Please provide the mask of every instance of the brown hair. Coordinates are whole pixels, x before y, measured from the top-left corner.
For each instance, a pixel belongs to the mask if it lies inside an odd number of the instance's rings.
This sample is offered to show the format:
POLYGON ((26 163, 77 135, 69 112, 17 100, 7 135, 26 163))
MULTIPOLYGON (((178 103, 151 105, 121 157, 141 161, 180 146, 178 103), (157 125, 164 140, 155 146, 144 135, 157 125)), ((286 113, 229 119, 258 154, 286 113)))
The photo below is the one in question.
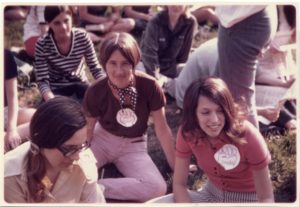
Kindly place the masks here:
POLYGON ((130 34, 124 32, 120 32, 120 33, 115 32, 107 36, 101 45, 100 50, 100 55, 99 59, 102 66, 106 71, 106 64, 114 51, 119 50, 124 57, 132 64, 134 70, 135 67, 139 62, 141 58, 141 54, 138 43, 136 41, 130 34))
POLYGON ((86 120, 80 105, 78 102, 71 98, 60 96, 58 96, 42 104, 37 110, 32 118, 30 125, 30 130, 31 150, 28 154, 27 173, 29 191, 35 202, 42 202, 45 198, 45 190, 46 186, 41 182, 46 173, 46 158, 40 152, 41 148, 53 149, 61 145, 73 136, 75 132, 82 128, 86 125, 86 120))
MULTIPOLYGON (((72 18, 73 13, 71 7, 69 6, 46 6, 44 12, 44 16, 45 20, 48 24, 52 22, 57 16, 64 12, 67 12, 72 18)), ((48 33, 49 33, 53 34, 53 30, 50 28, 49 27, 48 33)))
POLYGON ((227 136, 235 142, 240 143, 245 143, 245 140, 240 138, 244 136, 243 123, 245 117, 240 108, 234 101, 232 96, 227 86, 221 79, 211 77, 209 78, 196 80, 189 86, 184 97, 183 108, 182 132, 182 136, 186 139, 189 139, 189 137, 196 137, 196 140, 191 140, 197 143, 198 139, 202 139, 206 137, 205 133, 200 127, 198 123, 197 115, 196 110, 198 105, 198 101, 200 96, 204 96, 208 98, 221 107, 224 113, 225 117, 225 124, 223 130, 227 136))
POLYGON ((68 6, 46 6, 44 12, 44 17, 46 22, 49 23, 53 21, 58 15, 64 12, 68 12, 72 17, 72 11, 70 7, 68 6))

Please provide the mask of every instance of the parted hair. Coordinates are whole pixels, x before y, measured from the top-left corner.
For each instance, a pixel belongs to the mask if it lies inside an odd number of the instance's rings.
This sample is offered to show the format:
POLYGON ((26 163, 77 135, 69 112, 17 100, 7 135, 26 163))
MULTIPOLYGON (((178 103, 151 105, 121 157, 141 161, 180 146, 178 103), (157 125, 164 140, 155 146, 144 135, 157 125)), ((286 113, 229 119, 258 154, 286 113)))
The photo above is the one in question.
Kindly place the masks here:
POLYGON ((72 8, 71 10, 70 6, 46 6, 44 12, 44 17, 46 22, 49 23, 53 21, 58 15, 64 12, 68 12, 72 17, 72 8))
POLYGON ((106 71, 106 64, 113 52, 117 51, 116 50, 120 51, 123 56, 132 64, 134 70, 135 67, 139 62, 141 58, 141 54, 139 46, 135 39, 129 34, 125 32, 114 32, 107 36, 103 42, 100 47, 100 55, 99 59, 102 66, 106 71))
POLYGON ((192 141, 197 143, 199 139, 204 139, 206 135, 199 125, 197 117, 197 111, 198 101, 200 96, 204 96, 208 98, 215 103, 220 106, 223 111, 225 118, 225 124, 223 130, 227 136, 235 142, 241 144, 246 142, 242 138, 244 134, 243 123, 245 119, 245 115, 240 106, 235 103, 233 98, 227 86, 224 81, 219 78, 209 77, 210 78, 196 80, 189 86, 185 94, 183 104, 182 134, 184 139, 188 140, 192 137, 197 139, 192 141))
POLYGON ((75 100, 67 97, 59 96, 49 100, 41 105, 34 114, 30 123, 30 141, 33 143, 31 147, 36 146, 40 149, 35 153, 31 150, 28 155, 27 172, 28 186, 31 196, 35 202, 42 202, 45 198, 45 185, 41 182, 46 173, 46 159, 40 151, 41 148, 53 149, 61 145, 72 137, 75 133, 86 125, 86 119, 79 103, 75 100))
MULTIPOLYGON (((67 12, 72 18, 72 14, 73 14, 71 7, 70 9, 70 6, 46 6, 44 12, 44 16, 45 20, 48 24, 52 22, 58 15, 64 12, 67 12)), ((54 33, 52 29, 50 28, 49 27, 48 33, 52 34, 54 33)))

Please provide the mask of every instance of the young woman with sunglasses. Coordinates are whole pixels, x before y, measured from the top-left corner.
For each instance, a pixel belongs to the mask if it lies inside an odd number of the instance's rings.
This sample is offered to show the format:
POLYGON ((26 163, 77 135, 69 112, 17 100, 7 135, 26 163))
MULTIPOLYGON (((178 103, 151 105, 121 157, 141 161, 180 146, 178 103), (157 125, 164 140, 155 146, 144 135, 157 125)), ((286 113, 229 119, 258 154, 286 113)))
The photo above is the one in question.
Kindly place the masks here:
POLYGON ((87 135, 86 120, 79 103, 72 98, 62 97, 56 97, 44 103, 38 108, 31 121, 30 126, 30 141, 23 144, 11 151, 5 154, 4 173, 4 197, 6 202, 11 203, 38 203, 42 202, 49 203, 71 203, 84 202, 86 203, 105 202, 104 196, 97 183, 97 169, 95 163, 95 159, 92 153, 88 148, 87 135))
POLYGON ((102 167, 105 163, 114 163, 124 177, 112 179, 106 178, 99 181, 105 188, 104 194, 106 198, 122 200, 126 200, 143 202, 166 193, 166 184, 162 176, 150 157, 147 152, 147 138, 146 133, 148 120, 151 115, 153 121, 155 131, 164 151, 170 167, 173 168, 174 162, 174 149, 172 133, 166 121, 164 109, 165 103, 165 98, 163 93, 157 82, 154 78, 140 71, 134 70, 140 59, 140 52, 138 44, 134 38, 127 33, 113 33, 104 40, 100 49, 100 61, 108 76, 96 80, 88 89, 83 102, 84 108, 88 117, 88 137, 91 138, 91 148, 97 160, 98 167, 102 167))

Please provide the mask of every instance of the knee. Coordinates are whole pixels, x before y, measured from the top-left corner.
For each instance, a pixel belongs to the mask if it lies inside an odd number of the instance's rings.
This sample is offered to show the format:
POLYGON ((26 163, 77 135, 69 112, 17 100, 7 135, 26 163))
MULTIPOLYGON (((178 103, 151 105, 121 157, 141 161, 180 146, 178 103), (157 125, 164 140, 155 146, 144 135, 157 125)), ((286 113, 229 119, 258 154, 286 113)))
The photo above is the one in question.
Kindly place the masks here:
POLYGON ((32 108, 23 108, 25 109, 20 109, 18 113, 18 125, 23 124, 29 122, 30 122, 30 121, 36 110, 32 108))
POLYGON ((126 23, 127 25, 127 30, 130 31, 135 27, 135 23, 134 19, 128 19, 126 23))

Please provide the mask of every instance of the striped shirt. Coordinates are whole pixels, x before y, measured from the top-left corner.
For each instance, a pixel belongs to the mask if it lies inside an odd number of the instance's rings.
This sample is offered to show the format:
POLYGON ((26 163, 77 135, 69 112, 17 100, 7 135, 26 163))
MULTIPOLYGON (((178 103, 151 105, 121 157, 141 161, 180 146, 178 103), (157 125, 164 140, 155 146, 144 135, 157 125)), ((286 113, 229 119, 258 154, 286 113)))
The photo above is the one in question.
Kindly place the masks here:
POLYGON ((69 86, 75 83, 87 81, 87 77, 84 68, 84 61, 87 64, 91 73, 95 79, 99 78, 103 73, 98 60, 96 56, 96 53, 92 42, 85 31, 80 29, 74 28, 72 30, 72 41, 70 50, 68 54, 66 55, 61 54, 57 46, 52 34, 48 34, 44 37, 39 39, 36 45, 35 52, 35 60, 34 65, 38 87, 42 95, 49 91, 69 86))

